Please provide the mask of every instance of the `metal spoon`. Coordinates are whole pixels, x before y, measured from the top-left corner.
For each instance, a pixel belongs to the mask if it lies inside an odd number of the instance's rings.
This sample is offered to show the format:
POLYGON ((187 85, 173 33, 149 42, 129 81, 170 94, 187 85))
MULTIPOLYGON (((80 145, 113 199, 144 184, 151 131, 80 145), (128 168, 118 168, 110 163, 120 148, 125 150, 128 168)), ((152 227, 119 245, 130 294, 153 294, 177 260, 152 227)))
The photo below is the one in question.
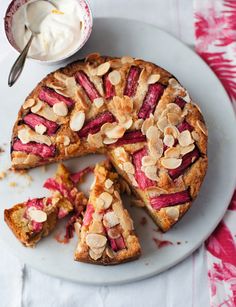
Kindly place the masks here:
POLYGON ((48 0, 37 0, 33 1, 30 1, 26 7, 25 10, 25 18, 26 22, 25 27, 31 31, 31 33, 32 33, 28 42, 16 60, 11 69, 9 75, 8 79, 8 83, 9 87, 13 86, 13 85, 17 80, 21 74, 23 70, 26 58, 32 42, 35 36, 39 34, 40 32, 40 26, 43 20, 52 10, 56 8, 57 9, 56 5, 48 0), (48 3, 46 4, 43 13, 35 17, 33 14, 29 14, 30 10, 33 10, 33 6, 36 6, 36 12, 37 10, 37 4, 40 2, 48 3))

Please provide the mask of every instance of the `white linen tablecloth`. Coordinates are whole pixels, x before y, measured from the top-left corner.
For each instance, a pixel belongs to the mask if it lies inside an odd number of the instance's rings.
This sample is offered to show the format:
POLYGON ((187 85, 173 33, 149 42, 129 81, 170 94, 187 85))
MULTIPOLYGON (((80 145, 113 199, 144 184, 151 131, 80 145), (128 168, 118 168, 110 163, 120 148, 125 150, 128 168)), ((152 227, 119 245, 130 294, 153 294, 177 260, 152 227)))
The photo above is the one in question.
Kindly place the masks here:
MULTIPOLYGON (((152 307, 156 306, 165 307, 206 307, 210 305, 205 254, 203 246, 187 259, 173 268, 155 277, 138 282, 119 286, 111 286, 94 287, 77 284, 51 277, 41 273, 19 262, 5 247, 0 240, 0 307, 49 307, 77 306, 96 307, 140 307, 145 306, 152 307)), ((138 20, 154 24, 172 34, 190 46, 194 46, 194 31, 193 0, 187 0, 119 0, 89 0, 94 17, 120 17, 138 20)), ((2 18, 9 2, 8 0, 2 0, 0 8, 1 25, 0 32, 0 63, 9 50, 9 46, 4 34, 2 18)))

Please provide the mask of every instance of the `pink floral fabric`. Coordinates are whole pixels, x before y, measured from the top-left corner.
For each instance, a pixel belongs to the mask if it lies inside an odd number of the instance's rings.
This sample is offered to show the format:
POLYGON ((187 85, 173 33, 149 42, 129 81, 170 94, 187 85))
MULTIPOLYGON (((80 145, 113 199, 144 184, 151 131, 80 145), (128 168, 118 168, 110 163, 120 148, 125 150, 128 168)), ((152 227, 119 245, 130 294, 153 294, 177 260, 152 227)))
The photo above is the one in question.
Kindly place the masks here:
MULTIPOLYGON (((195 26, 196 50, 198 53, 212 69, 221 81, 225 88, 236 110, 236 0, 195 0, 195 26)), ((208 273, 211 297, 211 307, 235 307, 236 305, 236 211, 236 191, 235 191, 225 217, 214 232, 205 243, 208 266, 208 273)))

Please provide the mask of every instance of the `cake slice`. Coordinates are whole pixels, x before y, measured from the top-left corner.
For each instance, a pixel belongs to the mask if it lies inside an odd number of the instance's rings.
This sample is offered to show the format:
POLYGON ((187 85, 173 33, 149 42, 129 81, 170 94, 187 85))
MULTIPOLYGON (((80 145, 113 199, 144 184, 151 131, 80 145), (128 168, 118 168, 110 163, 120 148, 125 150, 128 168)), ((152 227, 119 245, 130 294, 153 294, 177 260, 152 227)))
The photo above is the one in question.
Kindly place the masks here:
POLYGON ((75 260, 89 263, 106 265, 117 264, 137 259, 140 255, 140 246, 139 241, 133 230, 133 223, 127 210, 123 206, 120 196, 120 188, 118 180, 118 175, 111 170, 111 166, 107 161, 96 165, 94 173, 95 177, 95 181, 91 190, 88 203, 82 224, 76 223, 75 226, 79 241, 75 253, 75 260))
POLYGON ((56 225, 58 220, 66 216, 73 211, 80 212, 84 209, 87 201, 83 193, 78 190, 70 179, 70 174, 64 165, 59 164, 55 178, 49 178, 43 185, 53 191, 52 196, 48 197, 29 199, 28 201, 18 204, 11 208, 4 211, 4 219, 16 237, 26 246, 32 247, 43 237, 49 235, 56 225))

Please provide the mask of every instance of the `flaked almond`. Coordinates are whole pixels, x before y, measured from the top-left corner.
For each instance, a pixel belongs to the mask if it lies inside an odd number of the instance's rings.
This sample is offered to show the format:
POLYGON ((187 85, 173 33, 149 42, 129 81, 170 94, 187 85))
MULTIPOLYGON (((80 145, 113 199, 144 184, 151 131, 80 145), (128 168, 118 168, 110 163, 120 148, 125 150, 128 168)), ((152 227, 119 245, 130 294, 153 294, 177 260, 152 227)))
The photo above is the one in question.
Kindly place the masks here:
POLYGON ((146 135, 147 130, 152 126, 154 125, 154 118, 152 117, 148 117, 150 118, 145 119, 143 122, 141 129, 142 134, 145 135, 146 135))
POLYGON ((106 254, 109 258, 113 259, 115 257, 115 253, 114 252, 111 248, 107 247, 106 250, 106 254))
POLYGON ((38 134, 31 130, 26 128, 23 128, 18 131, 18 137, 24 145, 30 142, 34 142, 48 145, 49 147, 51 144, 51 139, 47 136, 38 134))
POLYGON ((108 229, 108 233, 107 231, 108 236, 112 239, 116 239, 120 237, 121 235, 117 228, 112 228, 108 229))
POLYGON ((56 122, 58 118, 58 116, 54 113, 53 109, 49 106, 50 105, 44 104, 42 108, 36 113, 39 115, 51 121, 56 122))
POLYGON ((47 219, 47 215, 44 211, 36 209, 32 210, 30 210, 28 214, 29 214, 30 219, 36 222, 41 223, 45 222, 47 219))
POLYGON ((108 138, 112 139, 116 139, 121 138, 124 134, 126 130, 125 128, 119 125, 116 125, 116 126, 109 130, 107 129, 105 133, 108 138))
POLYGON ((68 136, 64 136, 60 135, 56 137, 56 142, 57 142, 64 145, 64 146, 68 146, 70 143, 70 138, 68 136))
POLYGON ((41 110, 41 109, 43 105, 42 101, 38 100, 36 104, 35 103, 33 107, 31 107, 31 111, 32 113, 36 113, 41 110))
POLYGON ((96 221, 101 222, 102 221, 103 215, 102 211, 100 212, 96 211, 92 214, 94 215, 92 216, 94 221, 96 221))
POLYGON ((92 220, 94 221, 90 224, 89 231, 89 233, 103 233, 103 226, 100 221, 96 220, 92 220))
POLYGON ((157 166, 152 165, 150 166, 146 166, 145 169, 145 173, 146 177, 152 180, 156 181, 158 180, 157 171, 157 166))
POLYGON ((96 261, 97 260, 102 257, 102 252, 101 254, 97 254, 95 253, 94 252, 91 248, 89 251, 89 255, 92 259, 96 261))
POLYGON ((127 130, 132 126, 133 122, 132 118, 129 119, 122 123, 119 124, 127 130))
POLYGON ((27 109, 33 107, 36 102, 35 99, 29 98, 31 99, 28 99, 24 102, 23 107, 23 109, 27 109))
POLYGON ((166 158, 179 158, 179 157, 181 153, 179 146, 178 147, 174 147, 166 149, 164 154, 166 158))
POLYGON ((83 126, 85 121, 85 113, 82 111, 78 111, 80 112, 75 112, 72 116, 70 122, 70 126, 71 130, 75 131, 79 131, 83 126))
POLYGON ((81 225, 79 222, 75 222, 74 226, 75 232, 78 238, 80 237, 80 233, 81 225))
POLYGON ((104 202, 103 207, 104 209, 108 209, 111 205, 113 200, 113 198, 111 194, 107 192, 104 192, 99 195, 99 199, 100 199, 104 202))
POLYGON ((164 130, 169 124, 168 120, 166 116, 165 116, 161 118, 160 118, 157 123, 157 127, 163 132, 164 130))
POLYGON ((147 81, 148 84, 153 84, 159 81, 160 77, 160 74, 154 74, 150 75, 147 81))
POLYGON ((166 109, 168 112, 169 113, 174 113, 180 115, 181 115, 182 111, 182 110, 177 104, 173 103, 169 103, 168 105, 167 103, 166 109))
POLYGON ((113 70, 113 71, 109 73, 108 78, 112 85, 116 85, 120 83, 121 79, 121 75, 119 71, 115 70, 113 70))
POLYGON ((91 250, 95 253, 93 254, 101 255, 105 249, 106 248, 105 244, 103 247, 97 248, 91 248, 91 250))
POLYGON ((168 135, 168 134, 164 136, 164 140, 163 141, 165 145, 169 147, 173 147, 175 141, 173 136, 172 135, 168 135))
POLYGON ((110 63, 108 62, 107 62, 100 64, 97 68, 97 76, 102 76, 106 74, 109 70, 110 68, 110 63))
POLYGON ((144 120, 143 119, 139 119, 135 121, 134 120, 132 127, 134 130, 140 130, 143 124, 144 120))
POLYGON ((134 59, 130 56, 125 56, 121 57, 121 63, 124 64, 129 63, 133 63, 134 59))
POLYGON ((102 107, 104 103, 104 99, 101 97, 97 98, 96 97, 93 101, 93 104, 97 107, 95 108, 99 108, 102 107))
POLYGON ((46 131, 48 129, 42 124, 37 125, 35 127, 35 131, 39 134, 43 135, 46 131))
POLYGON ((194 150, 195 146, 194 144, 190 144, 189 146, 184 147, 180 147, 181 156, 182 155, 184 155, 194 150))
POLYGON ((109 211, 111 212, 107 212, 104 216, 103 219, 103 223, 105 227, 110 228, 111 228, 119 224, 119 219, 114 211, 109 211))
POLYGON ((175 221, 177 221, 179 217, 179 209, 176 207, 169 207, 171 208, 166 208, 166 213, 168 216, 169 217, 175 221))
POLYGON ((181 120, 181 116, 175 113, 168 113, 167 115, 168 121, 170 124, 175 126, 179 124, 181 120))
POLYGON ((127 175, 129 179, 134 187, 139 187, 139 186, 133 174, 131 174, 127 173, 127 175))
POLYGON ((148 140, 155 142, 157 142, 157 141, 159 138, 159 129, 155 126, 151 126, 151 128, 150 126, 146 132, 146 136, 148 140))
POLYGON ((123 165, 123 170, 127 173, 131 174, 135 174, 135 169, 132 163, 130 162, 124 162, 123 165))
POLYGON ((115 139, 111 138, 113 139, 106 137, 103 139, 103 144, 108 145, 116 143, 118 139, 115 139))
POLYGON ((89 134, 87 138, 88 143, 93 147, 98 148, 102 147, 103 145, 103 141, 102 136, 100 132, 99 132, 95 134, 89 134))
POLYGON ((94 248, 99 248, 105 246, 106 242, 107 242, 107 238, 104 236, 100 234, 87 234, 86 239, 86 243, 89 247, 93 249, 94 248))
POLYGON ((207 129, 205 125, 202 121, 198 120, 197 121, 196 123, 199 128, 202 132, 204 134, 205 134, 207 137, 208 133, 207 129))
POLYGON ((97 199, 96 197, 96 207, 100 210, 104 208, 104 204, 105 204, 104 200, 98 197, 97 199))
POLYGON ((172 158, 162 158, 161 161, 161 165, 166 168, 169 169, 175 169, 181 165, 182 161, 182 159, 172 158))
POLYGON ((192 133, 191 134, 193 139, 198 142, 200 138, 198 133, 196 131, 192 131, 192 133))
POLYGON ((158 159, 162 156, 163 152, 163 143, 161 139, 157 139, 155 142, 151 142, 153 141, 148 142, 148 148, 152 157, 158 159))
POLYGON ((143 156, 141 162, 142 162, 142 166, 151 166, 156 164, 157 160, 157 159, 151 156, 143 156))
POLYGON ((114 149, 114 152, 115 156, 120 160, 118 161, 125 162, 128 160, 128 155, 126 151, 125 151, 123 147, 118 147, 114 149))
POLYGON ((178 138, 179 134, 179 132, 177 128, 173 125, 167 125, 164 130, 164 135, 171 135, 175 138, 178 138))
POLYGON ((110 189, 112 187, 113 183, 113 181, 109 179, 108 178, 105 182, 105 187, 106 189, 110 189))
POLYGON ((68 114, 68 110, 67 105, 63 102, 57 102, 59 103, 55 103, 53 106, 53 110, 55 114, 59 116, 63 116, 63 117, 67 115, 68 114))
POLYGON ((178 140, 179 144, 183 147, 187 146, 193 143, 194 141, 191 136, 191 133, 187 130, 182 131, 179 135, 178 138, 178 140))

